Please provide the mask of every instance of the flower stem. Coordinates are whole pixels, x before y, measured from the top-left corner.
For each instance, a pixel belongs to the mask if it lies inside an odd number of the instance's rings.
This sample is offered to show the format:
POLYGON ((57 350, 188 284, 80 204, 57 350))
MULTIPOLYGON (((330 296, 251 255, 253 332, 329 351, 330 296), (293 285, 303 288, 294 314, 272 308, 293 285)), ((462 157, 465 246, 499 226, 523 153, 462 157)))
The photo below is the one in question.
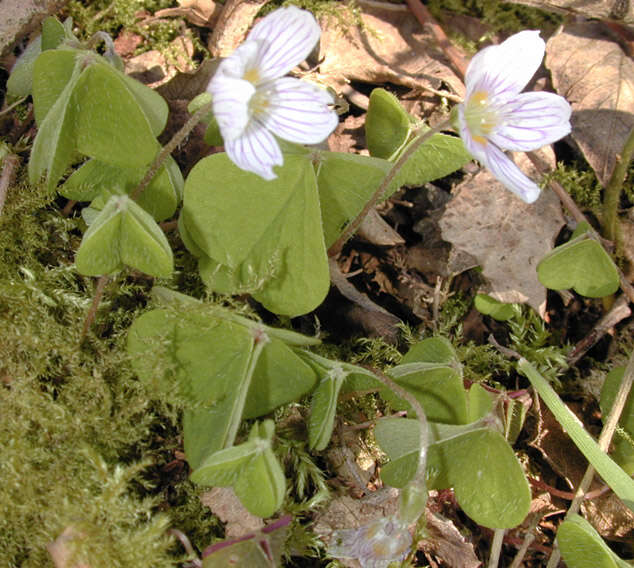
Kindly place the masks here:
POLYGON ((392 182, 405 164, 421 145, 428 141, 433 136, 450 125, 451 121, 448 119, 435 127, 420 134, 408 145, 403 153, 394 164, 383 180, 378 188, 355 219, 348 224, 343 232, 334 244, 329 249, 327 254, 331 257, 336 256, 341 250, 346 241, 355 233, 367 215, 383 196, 392 182))
POLYGON ((209 102, 198 109, 181 128, 162 149, 155 159, 144 177, 131 195, 131 198, 136 201, 152 180, 167 158, 189 134, 196 126, 201 119, 211 110, 212 103, 209 102))
POLYGON ((605 238, 615 243, 617 254, 620 248, 618 225, 618 209, 622 188, 634 150, 634 128, 632 128, 626 141, 621 154, 617 156, 615 167, 608 183, 605 189, 605 196, 603 206, 603 230, 605 238))

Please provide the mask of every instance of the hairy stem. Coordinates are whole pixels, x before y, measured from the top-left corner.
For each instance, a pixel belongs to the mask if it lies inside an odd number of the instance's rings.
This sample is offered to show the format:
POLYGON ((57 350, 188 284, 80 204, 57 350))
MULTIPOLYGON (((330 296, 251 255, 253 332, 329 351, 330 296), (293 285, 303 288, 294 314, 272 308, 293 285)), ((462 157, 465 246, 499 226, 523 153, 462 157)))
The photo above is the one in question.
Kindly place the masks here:
POLYGON ((181 143, 189 134, 206 114, 210 112, 212 103, 210 102, 198 109, 162 149, 157 156, 144 177, 131 195, 133 200, 137 200, 152 180, 167 158, 181 143))
POLYGON ((386 192, 389 186, 396 176, 401 170, 405 164, 421 145, 428 141, 431 137, 450 125, 450 120, 446 120, 435 127, 420 134, 408 145, 403 153, 400 157, 394 164, 370 199, 355 219, 348 224, 343 232, 334 244, 329 249, 327 254, 331 257, 336 256, 341 250, 346 241, 355 233, 367 215, 376 205, 386 192))

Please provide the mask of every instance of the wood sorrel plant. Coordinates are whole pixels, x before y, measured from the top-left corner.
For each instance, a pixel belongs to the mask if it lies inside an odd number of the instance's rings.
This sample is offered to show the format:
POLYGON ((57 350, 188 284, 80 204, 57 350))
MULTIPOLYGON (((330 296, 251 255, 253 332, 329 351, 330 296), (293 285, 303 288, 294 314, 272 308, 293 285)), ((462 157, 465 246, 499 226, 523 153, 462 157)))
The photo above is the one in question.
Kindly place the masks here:
MULTIPOLYGON (((187 249, 197 258, 200 275, 210 293, 248 294, 276 314, 292 316, 308 313, 322 302, 330 286, 327 250, 335 254, 373 206, 405 184, 419 186, 457 170, 474 155, 513 191, 529 203, 538 197, 538 187, 517 169, 501 150, 528 150, 547 144, 569 133, 570 106, 556 94, 519 94, 543 58, 543 42, 535 32, 523 32, 475 56, 466 75, 467 98, 455 111, 460 138, 431 129, 409 116, 392 95, 379 88, 371 94, 366 126, 370 157, 304 147, 324 140, 337 125, 330 93, 317 86, 285 75, 308 55, 320 36, 319 27, 310 13, 291 7, 277 10, 256 24, 243 45, 219 65, 206 91, 190 104, 194 115, 163 149, 157 140, 167 121, 168 108, 161 96, 124 74, 114 52, 101 56, 79 45, 67 26, 47 19, 41 41, 14 70, 10 87, 16 96, 32 93, 38 131, 28 168, 32 182, 44 176, 47 189, 89 204, 81 213, 88 226, 75 259, 78 272, 87 275, 110 275, 129 266, 156 277, 169 277, 173 270, 173 252, 157 222, 170 218, 181 205, 178 228, 187 249), (201 159, 185 179, 170 153, 201 119, 207 122, 209 140, 219 127, 226 151, 201 159), (80 166, 57 187, 66 172, 75 164, 80 166)), ((498 530, 521 524, 529 509, 530 493, 525 476, 507 440, 491 394, 477 384, 465 389, 460 361, 448 340, 433 337, 412 346, 399 365, 383 372, 317 356, 309 350, 319 340, 263 324, 165 288, 155 287, 156 307, 135 320, 128 337, 128 351, 139 378, 189 401, 183 416, 184 446, 195 483, 233 487, 247 509, 265 518, 282 508, 286 492, 284 471, 275 454, 275 424, 265 417, 279 406, 311 396, 311 414, 307 424, 309 448, 321 452, 330 442, 340 393, 374 389, 395 408, 408 411, 408 419, 383 419, 376 425, 376 439, 391 461, 382 470, 383 481, 402 490, 399 515, 340 538, 358 542, 357 551, 333 546, 333 556, 356 555, 365 562, 388 563, 405 555, 410 545, 406 527, 423 515, 427 489, 453 487, 459 504, 475 522, 498 530), (243 420, 253 420, 246 438, 239 433, 243 420)), ((629 496, 628 484, 619 477, 619 492, 629 496)))

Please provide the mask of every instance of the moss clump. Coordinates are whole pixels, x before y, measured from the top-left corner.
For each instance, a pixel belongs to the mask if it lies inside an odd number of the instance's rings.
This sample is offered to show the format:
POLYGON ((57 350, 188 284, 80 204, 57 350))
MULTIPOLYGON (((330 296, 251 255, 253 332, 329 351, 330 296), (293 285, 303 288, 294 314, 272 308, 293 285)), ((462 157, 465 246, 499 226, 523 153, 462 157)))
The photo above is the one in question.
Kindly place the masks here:
POLYGON ((572 197, 579 206, 593 211, 598 212, 601 206, 601 193, 602 189, 593 171, 586 166, 578 163, 574 163, 567 165, 558 162, 556 169, 546 177, 544 184, 546 185, 551 179, 560 183, 572 197))
POLYGON ((185 520, 197 523, 198 535, 218 528, 200 508, 195 491, 183 477, 171 478, 172 494, 178 493, 178 500, 162 493, 151 472, 162 469, 172 451, 156 450, 170 444, 159 433, 175 429, 177 412, 167 404, 154 398, 132 373, 125 349, 126 332, 131 322, 144 307, 148 282, 132 280, 109 289, 92 330, 82 339, 82 326, 93 297, 93 280, 78 275, 71 263, 79 242, 78 220, 63 218, 51 198, 36 187, 12 186, 0 220, 0 417, 0 480, 0 556, 5 566, 44 567, 53 565, 47 546, 63 534, 63 551, 74 558, 68 564, 84 563, 91 566, 170 566, 179 560, 180 549, 166 533, 171 518, 178 522, 182 531, 190 529, 185 520))
POLYGON ((562 22, 563 18, 559 15, 544 11, 531 7, 490 0, 429 0, 428 5, 432 13, 439 18, 443 18, 443 13, 452 12, 477 18, 490 25, 495 32, 505 32, 512 33, 527 29, 538 29, 542 30, 553 29, 562 22))

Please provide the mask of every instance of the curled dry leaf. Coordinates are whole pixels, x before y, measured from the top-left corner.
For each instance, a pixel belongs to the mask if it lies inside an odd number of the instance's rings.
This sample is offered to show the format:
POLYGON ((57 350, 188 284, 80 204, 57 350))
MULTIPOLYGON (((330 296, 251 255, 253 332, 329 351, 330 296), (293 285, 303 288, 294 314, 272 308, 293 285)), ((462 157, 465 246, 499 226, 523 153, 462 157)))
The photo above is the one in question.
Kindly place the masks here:
POLYGON ((551 38, 547 44, 546 66, 551 70, 553 83, 558 93, 566 98, 572 105, 573 113, 571 118, 573 138, 596 173, 600 182, 605 186, 609 180, 615 165, 617 155, 621 152, 628 135, 634 124, 634 63, 623 51, 619 45, 611 41, 602 31, 598 24, 588 22, 568 26, 559 34, 551 38))
POLYGON ((150 87, 155 88, 166 83, 180 72, 191 72, 196 68, 192 58, 194 51, 193 41, 189 35, 183 35, 170 43, 169 51, 163 52, 156 50, 149 51, 125 61, 125 72, 150 87))
POLYGON ((213 33, 208 43, 209 50, 213 57, 226 57, 232 53, 243 41, 257 14, 268 0, 228 0, 224 5, 222 10, 217 18, 217 22, 214 28, 213 33))
POLYGON ((82 562, 77 562, 75 556, 76 541, 85 539, 86 535, 82 533, 71 525, 66 528, 55 540, 47 545, 47 549, 56 568, 90 568, 89 564, 82 562))
POLYGON ((581 2, 578 0, 507 0, 511 3, 527 5, 547 11, 552 11, 568 15, 580 15, 587 18, 606 19, 621 21, 627 24, 634 24, 634 5, 627 0, 585 0, 581 2))
MULTIPOLYGON (((546 189, 534 204, 526 204, 510 192, 487 171, 483 170, 455 188, 453 197, 439 222, 443 238, 459 249, 476 258, 482 268, 484 277, 488 280, 491 289, 485 291, 499 301, 506 302, 527 303, 543 316, 545 312, 546 290, 537 278, 536 267, 541 258, 553 248, 554 240, 564 223, 559 201, 553 192, 546 189)), ((527 158, 522 155, 518 165, 526 164, 527 158)), ((527 170, 530 176, 530 166, 527 170)))
POLYGON ((358 15, 361 25, 352 25, 356 17, 346 5, 338 7, 343 21, 352 23, 344 30, 337 24, 337 20, 332 17, 322 22, 322 30, 320 56, 323 60, 320 69, 325 82, 338 89, 348 81, 358 81, 377 84, 390 83, 415 88, 426 86, 438 90, 443 82, 461 97, 465 92, 461 81, 451 69, 441 49, 436 45, 432 33, 422 28, 415 18, 404 6, 389 4, 385 5, 364 4, 358 15))
POLYGON ((213 28, 219 16, 223 6, 211 0, 178 0, 179 7, 162 9, 155 13, 155 17, 183 17, 189 22, 196 26, 213 28))
POLYGON ((236 496, 232 489, 228 487, 216 487, 200 495, 200 502, 206 506, 225 524, 225 535, 226 539, 230 539, 237 538, 257 531, 265 526, 262 519, 248 512, 236 496))
POLYGON ((432 554, 443 561, 443 565, 459 568, 479 568, 482 564, 475 554, 473 544, 467 541, 452 521, 434 513, 426 509, 426 530, 428 537, 418 544, 418 548, 432 554))

